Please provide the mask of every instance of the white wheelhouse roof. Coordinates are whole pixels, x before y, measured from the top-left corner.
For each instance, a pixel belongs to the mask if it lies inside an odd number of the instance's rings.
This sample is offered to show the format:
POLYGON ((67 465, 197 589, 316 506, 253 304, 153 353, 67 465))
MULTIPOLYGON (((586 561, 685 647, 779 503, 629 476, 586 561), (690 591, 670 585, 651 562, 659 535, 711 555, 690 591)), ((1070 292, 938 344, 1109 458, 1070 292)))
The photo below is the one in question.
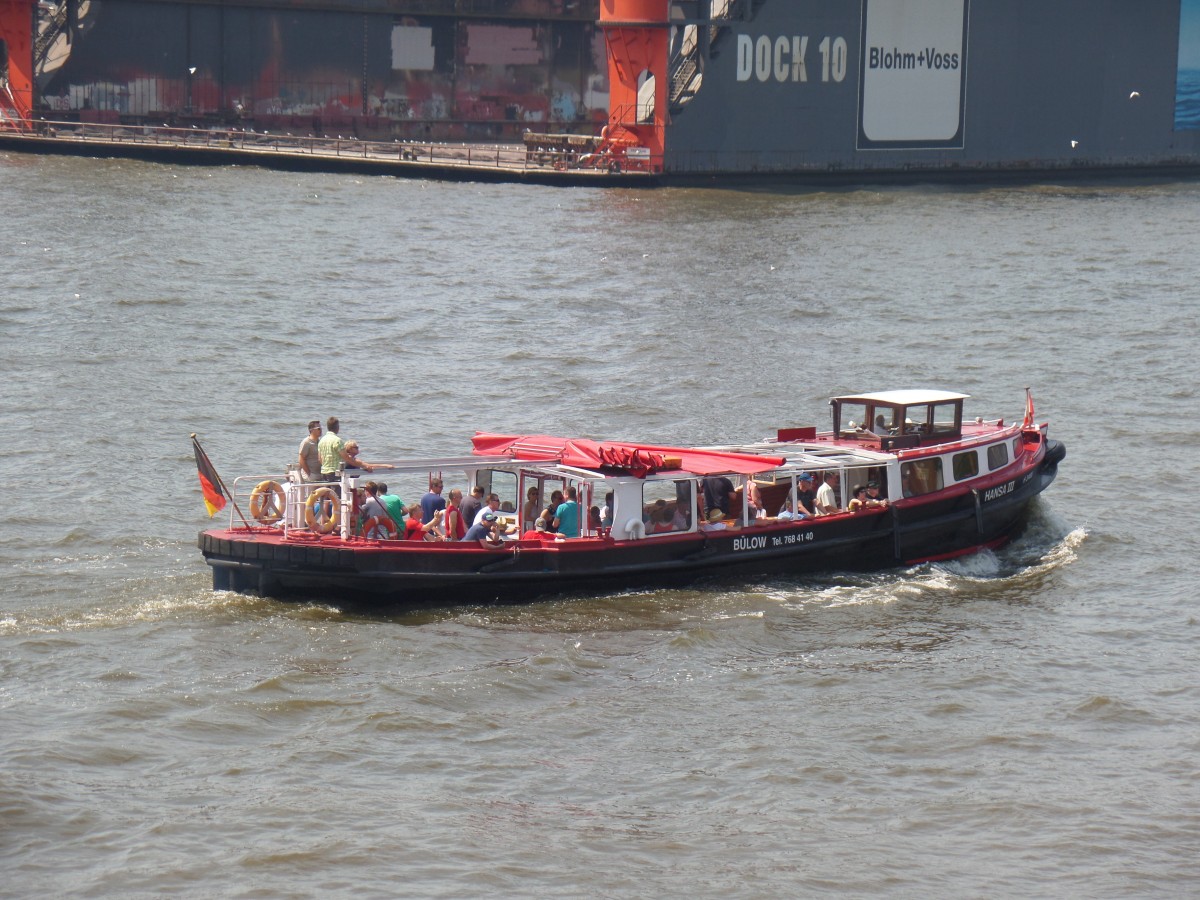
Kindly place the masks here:
POLYGON ((916 389, 918 390, 897 390, 836 397, 832 400, 841 403, 862 403, 883 404, 891 406, 911 406, 956 401, 968 399, 970 395, 952 392, 916 389))

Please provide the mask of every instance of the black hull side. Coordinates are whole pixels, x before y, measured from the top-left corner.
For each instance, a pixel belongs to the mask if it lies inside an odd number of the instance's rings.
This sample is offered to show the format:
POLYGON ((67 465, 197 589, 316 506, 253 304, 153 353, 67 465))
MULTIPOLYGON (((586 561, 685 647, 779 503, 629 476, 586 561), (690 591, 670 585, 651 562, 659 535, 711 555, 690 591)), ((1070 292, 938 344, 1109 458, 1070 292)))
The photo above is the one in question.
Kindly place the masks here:
POLYGON ((702 579, 739 580, 830 571, 870 571, 958 556, 986 547, 996 547, 1018 534, 1031 501, 1052 482, 1065 451, 1058 442, 1048 442, 1045 459, 1022 474, 987 491, 971 491, 917 504, 901 504, 876 513, 804 521, 793 525, 658 538, 627 542, 579 541, 542 548, 523 543, 494 551, 469 546, 432 548, 363 541, 350 548, 282 542, 277 536, 226 532, 202 532, 197 542, 213 572, 214 589, 250 592, 281 599, 303 598, 381 608, 422 608, 484 603, 520 603, 555 595, 592 595, 623 590, 682 586, 702 579))

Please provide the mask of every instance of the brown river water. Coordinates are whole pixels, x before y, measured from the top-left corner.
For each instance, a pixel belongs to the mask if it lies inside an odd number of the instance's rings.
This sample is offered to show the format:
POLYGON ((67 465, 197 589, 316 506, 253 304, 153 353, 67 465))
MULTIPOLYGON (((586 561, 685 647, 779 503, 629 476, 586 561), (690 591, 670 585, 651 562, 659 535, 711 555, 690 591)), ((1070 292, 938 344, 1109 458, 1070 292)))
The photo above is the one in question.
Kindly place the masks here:
POLYGON ((0 424, 12 442, 0 456, 6 513, 0 525, 0 897, 402 897, 1187 896, 1200 892, 1200 725, 1197 490, 1200 182, 949 189, 591 191, 0 155, 0 424), (969 392, 968 415, 1019 417, 1026 384, 1068 455, 1021 539, 998 552, 909 569, 548 600, 519 608, 462 607, 374 616, 215 592, 194 540, 207 525, 187 435, 198 432, 222 476, 276 471, 293 458, 308 419, 337 415, 368 459, 465 452, 476 428, 698 444, 764 437, 782 425, 825 424, 832 394, 922 386, 969 392))

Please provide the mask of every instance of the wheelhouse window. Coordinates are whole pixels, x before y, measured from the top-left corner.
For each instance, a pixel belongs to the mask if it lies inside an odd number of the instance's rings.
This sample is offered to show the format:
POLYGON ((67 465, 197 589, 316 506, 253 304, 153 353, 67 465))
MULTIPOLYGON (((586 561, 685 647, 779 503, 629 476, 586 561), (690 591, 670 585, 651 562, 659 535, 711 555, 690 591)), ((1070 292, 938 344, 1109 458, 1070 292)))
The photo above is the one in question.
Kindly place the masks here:
POLYGON ((642 484, 642 517, 646 536, 691 531, 693 524, 695 504, 693 498, 693 482, 689 480, 649 480, 642 484))
POLYGON ((517 478, 515 473, 502 470, 485 469, 478 472, 475 481, 483 487, 487 493, 496 493, 500 499, 500 512, 511 513, 518 511, 517 478))
POLYGON ((988 463, 990 472, 1008 465, 1009 460, 1008 445, 1005 443, 988 446, 988 463))
POLYGON ((1012 447, 1013 458, 1015 459, 1019 457, 1021 453, 1021 437, 1013 438, 1012 447))
POLYGON ((974 450, 954 455, 952 461, 954 481, 962 481, 979 475, 979 461, 977 453, 974 450))
POLYGON ((859 427, 869 429, 867 419, 869 412, 867 404, 859 402, 846 402, 841 405, 839 429, 841 433, 855 433, 859 427))
POLYGON ((902 463, 901 468, 901 479, 903 495, 907 497, 918 496, 942 489, 943 485, 942 461, 939 456, 934 458, 902 463))

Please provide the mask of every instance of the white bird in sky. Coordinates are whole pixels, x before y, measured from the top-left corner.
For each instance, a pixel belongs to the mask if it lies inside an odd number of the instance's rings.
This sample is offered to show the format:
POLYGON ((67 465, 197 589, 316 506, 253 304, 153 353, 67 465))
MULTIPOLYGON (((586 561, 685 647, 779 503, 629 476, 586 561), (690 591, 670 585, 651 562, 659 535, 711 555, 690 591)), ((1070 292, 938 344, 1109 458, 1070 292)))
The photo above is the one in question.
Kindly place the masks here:
POLYGON ((1078 148, 1077 147, 1079 143, 1078 141, 1073 139, 1070 143, 1072 149, 1078 148))
POLYGON ((1129 99, 1135 99, 1140 98, 1141 95, 1139 91, 1134 90, 1129 94, 1129 99))

